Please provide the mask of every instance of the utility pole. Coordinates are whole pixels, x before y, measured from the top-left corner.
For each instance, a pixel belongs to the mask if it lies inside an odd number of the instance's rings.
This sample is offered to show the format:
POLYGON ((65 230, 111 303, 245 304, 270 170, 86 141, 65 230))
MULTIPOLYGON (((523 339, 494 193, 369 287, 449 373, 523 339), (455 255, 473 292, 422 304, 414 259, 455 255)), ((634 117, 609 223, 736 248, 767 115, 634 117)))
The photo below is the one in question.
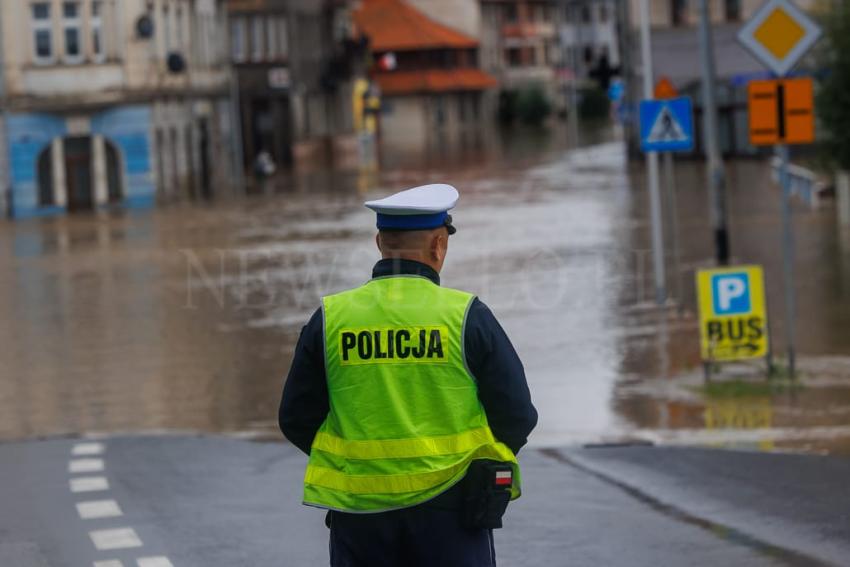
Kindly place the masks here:
POLYGON ((724 168, 719 146, 719 141, 715 81, 715 68, 709 6, 708 0, 700 0, 700 27, 699 31, 702 73, 703 115, 704 145, 707 158, 707 168, 711 217, 711 221, 714 235, 717 265, 728 265, 730 253, 726 213, 725 180, 724 168))
POLYGON ((572 54, 570 63, 572 67, 573 75, 570 88, 570 110, 571 114, 570 119, 571 125, 572 143, 575 147, 579 147, 579 127, 578 123, 579 119, 578 102, 579 56, 578 52, 580 44, 580 11, 576 2, 571 1, 567 8, 570 13, 570 18, 573 28, 572 47, 571 52, 572 54))
POLYGON ((6 61, 6 55, 3 46, 3 37, 4 33, 3 26, 4 16, 3 11, 7 4, 0 5, 0 216, 7 216, 11 217, 13 213, 11 180, 7 147, 6 127, 7 111, 7 92, 5 79, 6 61))
MULTIPOLYGON (((649 194, 653 264, 656 303, 662 306, 666 299, 664 253, 661 205, 659 183, 659 164, 657 152, 646 152, 647 181, 649 194)), ((649 0, 641 0, 640 9, 641 56, 642 62, 643 98, 648 100, 653 98, 653 75, 650 30, 650 13, 649 0)))
MULTIPOLYGON (((621 79, 625 84, 624 94, 624 100, 620 103, 627 105, 627 108, 634 108, 635 104, 635 99, 633 85, 632 55, 630 0, 618 2, 619 7, 618 38, 619 45, 620 67, 621 71, 620 75, 621 79)), ((633 129, 633 120, 625 120, 625 139, 630 141, 633 129)))

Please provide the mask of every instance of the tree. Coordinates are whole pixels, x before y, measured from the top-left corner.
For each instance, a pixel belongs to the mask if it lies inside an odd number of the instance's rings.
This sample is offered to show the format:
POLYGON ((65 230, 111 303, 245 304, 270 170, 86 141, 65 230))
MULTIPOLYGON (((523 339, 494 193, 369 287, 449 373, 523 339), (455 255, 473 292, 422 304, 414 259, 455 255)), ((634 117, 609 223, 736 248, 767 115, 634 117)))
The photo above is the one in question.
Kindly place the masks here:
POLYGON ((519 92, 516 102, 516 111, 518 116, 524 123, 529 125, 538 126, 542 124, 551 112, 551 104, 547 98, 542 88, 535 85, 519 92))
POLYGON ((826 132, 825 146, 830 159, 839 169, 850 170, 850 6, 845 2, 837 2, 824 20, 825 38, 818 53, 818 65, 823 72, 820 79, 820 86, 816 103, 817 113, 826 132))

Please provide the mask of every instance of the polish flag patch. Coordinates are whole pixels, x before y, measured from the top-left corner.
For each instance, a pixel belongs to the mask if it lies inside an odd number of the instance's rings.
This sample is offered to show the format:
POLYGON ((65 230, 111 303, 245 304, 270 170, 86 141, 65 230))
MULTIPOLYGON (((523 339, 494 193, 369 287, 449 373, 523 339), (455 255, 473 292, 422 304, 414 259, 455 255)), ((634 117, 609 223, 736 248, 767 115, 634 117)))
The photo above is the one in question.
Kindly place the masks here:
POLYGON ((512 471, 496 471, 495 482, 496 485, 512 485, 512 471))

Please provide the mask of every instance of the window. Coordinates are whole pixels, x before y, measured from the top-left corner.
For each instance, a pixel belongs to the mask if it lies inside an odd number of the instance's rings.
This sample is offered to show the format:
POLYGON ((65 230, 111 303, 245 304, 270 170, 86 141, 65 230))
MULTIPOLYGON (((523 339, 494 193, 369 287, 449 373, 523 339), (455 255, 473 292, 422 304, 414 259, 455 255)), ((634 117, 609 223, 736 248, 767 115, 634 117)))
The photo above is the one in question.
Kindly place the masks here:
POLYGON ((183 51, 184 47, 184 31, 183 27, 184 23, 183 18, 183 10, 181 5, 178 5, 176 9, 176 20, 175 24, 176 32, 176 42, 173 48, 178 51, 183 51))
POLYGON ((591 14, 590 7, 586 4, 581 7, 581 19, 583 23, 591 23, 591 14))
POLYGON ((277 39, 279 55, 283 58, 288 58, 288 33, 287 20, 283 15, 277 18, 278 37, 277 39))
POLYGON ((76 1, 65 1, 62 5, 63 27, 65 46, 65 61, 69 63, 80 63, 83 59, 81 25, 80 2, 76 1))
POLYGON ((504 8, 503 16, 505 22, 511 23, 515 23, 518 17, 517 6, 514 4, 507 4, 504 8))
POLYGON ((277 45, 278 41, 277 35, 276 22, 274 16, 270 16, 265 20, 267 31, 267 44, 266 46, 267 58, 273 60, 278 58, 278 50, 277 45))
POLYGON ((725 17, 726 21, 739 21, 741 17, 741 0, 725 0, 724 4, 725 12, 725 17))
POLYGON ((39 2, 32 4, 32 22, 34 57, 36 63, 50 63, 53 59, 52 32, 52 25, 50 9, 50 3, 46 2, 39 2))
POLYGON ((687 24, 687 0, 671 0, 671 22, 673 26, 681 26, 687 24))
POLYGON ((521 49, 517 47, 511 47, 506 50, 507 60, 509 67, 517 67, 521 66, 522 62, 521 49))
POLYGON ((544 10, 544 5, 538 5, 534 6, 530 9, 531 14, 530 14, 532 22, 545 22, 546 20, 544 10))
POLYGON ((162 35, 164 43, 164 47, 166 55, 172 50, 172 35, 169 6, 164 4, 162 8, 162 13, 163 31, 162 35))
POLYGON ((609 15, 608 11, 608 7, 605 3, 599 5, 599 21, 603 23, 607 23, 609 15))
POLYGON ((262 16, 254 16, 252 19, 252 23, 250 36, 251 44, 251 59, 258 62, 264 58, 264 42, 263 38, 264 34, 264 24, 262 16))
POLYGON ((91 7, 91 16, 90 21, 92 48, 92 54, 95 62, 103 62, 105 58, 105 53, 103 43, 102 8, 102 0, 92 0, 91 7))
POLYGON ((246 47, 246 22, 244 17, 234 17, 231 21, 231 55, 234 62, 243 62, 246 58, 245 45, 246 47))

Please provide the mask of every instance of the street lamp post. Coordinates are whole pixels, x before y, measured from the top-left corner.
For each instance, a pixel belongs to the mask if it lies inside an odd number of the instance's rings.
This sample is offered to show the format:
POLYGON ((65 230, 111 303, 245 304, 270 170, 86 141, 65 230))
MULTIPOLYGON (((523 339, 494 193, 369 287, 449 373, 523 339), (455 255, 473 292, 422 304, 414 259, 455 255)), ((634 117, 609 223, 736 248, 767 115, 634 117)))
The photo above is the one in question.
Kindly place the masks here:
POLYGON ((722 158, 719 146, 718 123, 716 101, 715 68, 708 0, 700 0, 700 23, 699 32, 701 55, 703 107, 704 145, 707 158, 711 221, 713 229, 717 264, 728 265, 730 252, 726 213, 725 176, 722 158))

